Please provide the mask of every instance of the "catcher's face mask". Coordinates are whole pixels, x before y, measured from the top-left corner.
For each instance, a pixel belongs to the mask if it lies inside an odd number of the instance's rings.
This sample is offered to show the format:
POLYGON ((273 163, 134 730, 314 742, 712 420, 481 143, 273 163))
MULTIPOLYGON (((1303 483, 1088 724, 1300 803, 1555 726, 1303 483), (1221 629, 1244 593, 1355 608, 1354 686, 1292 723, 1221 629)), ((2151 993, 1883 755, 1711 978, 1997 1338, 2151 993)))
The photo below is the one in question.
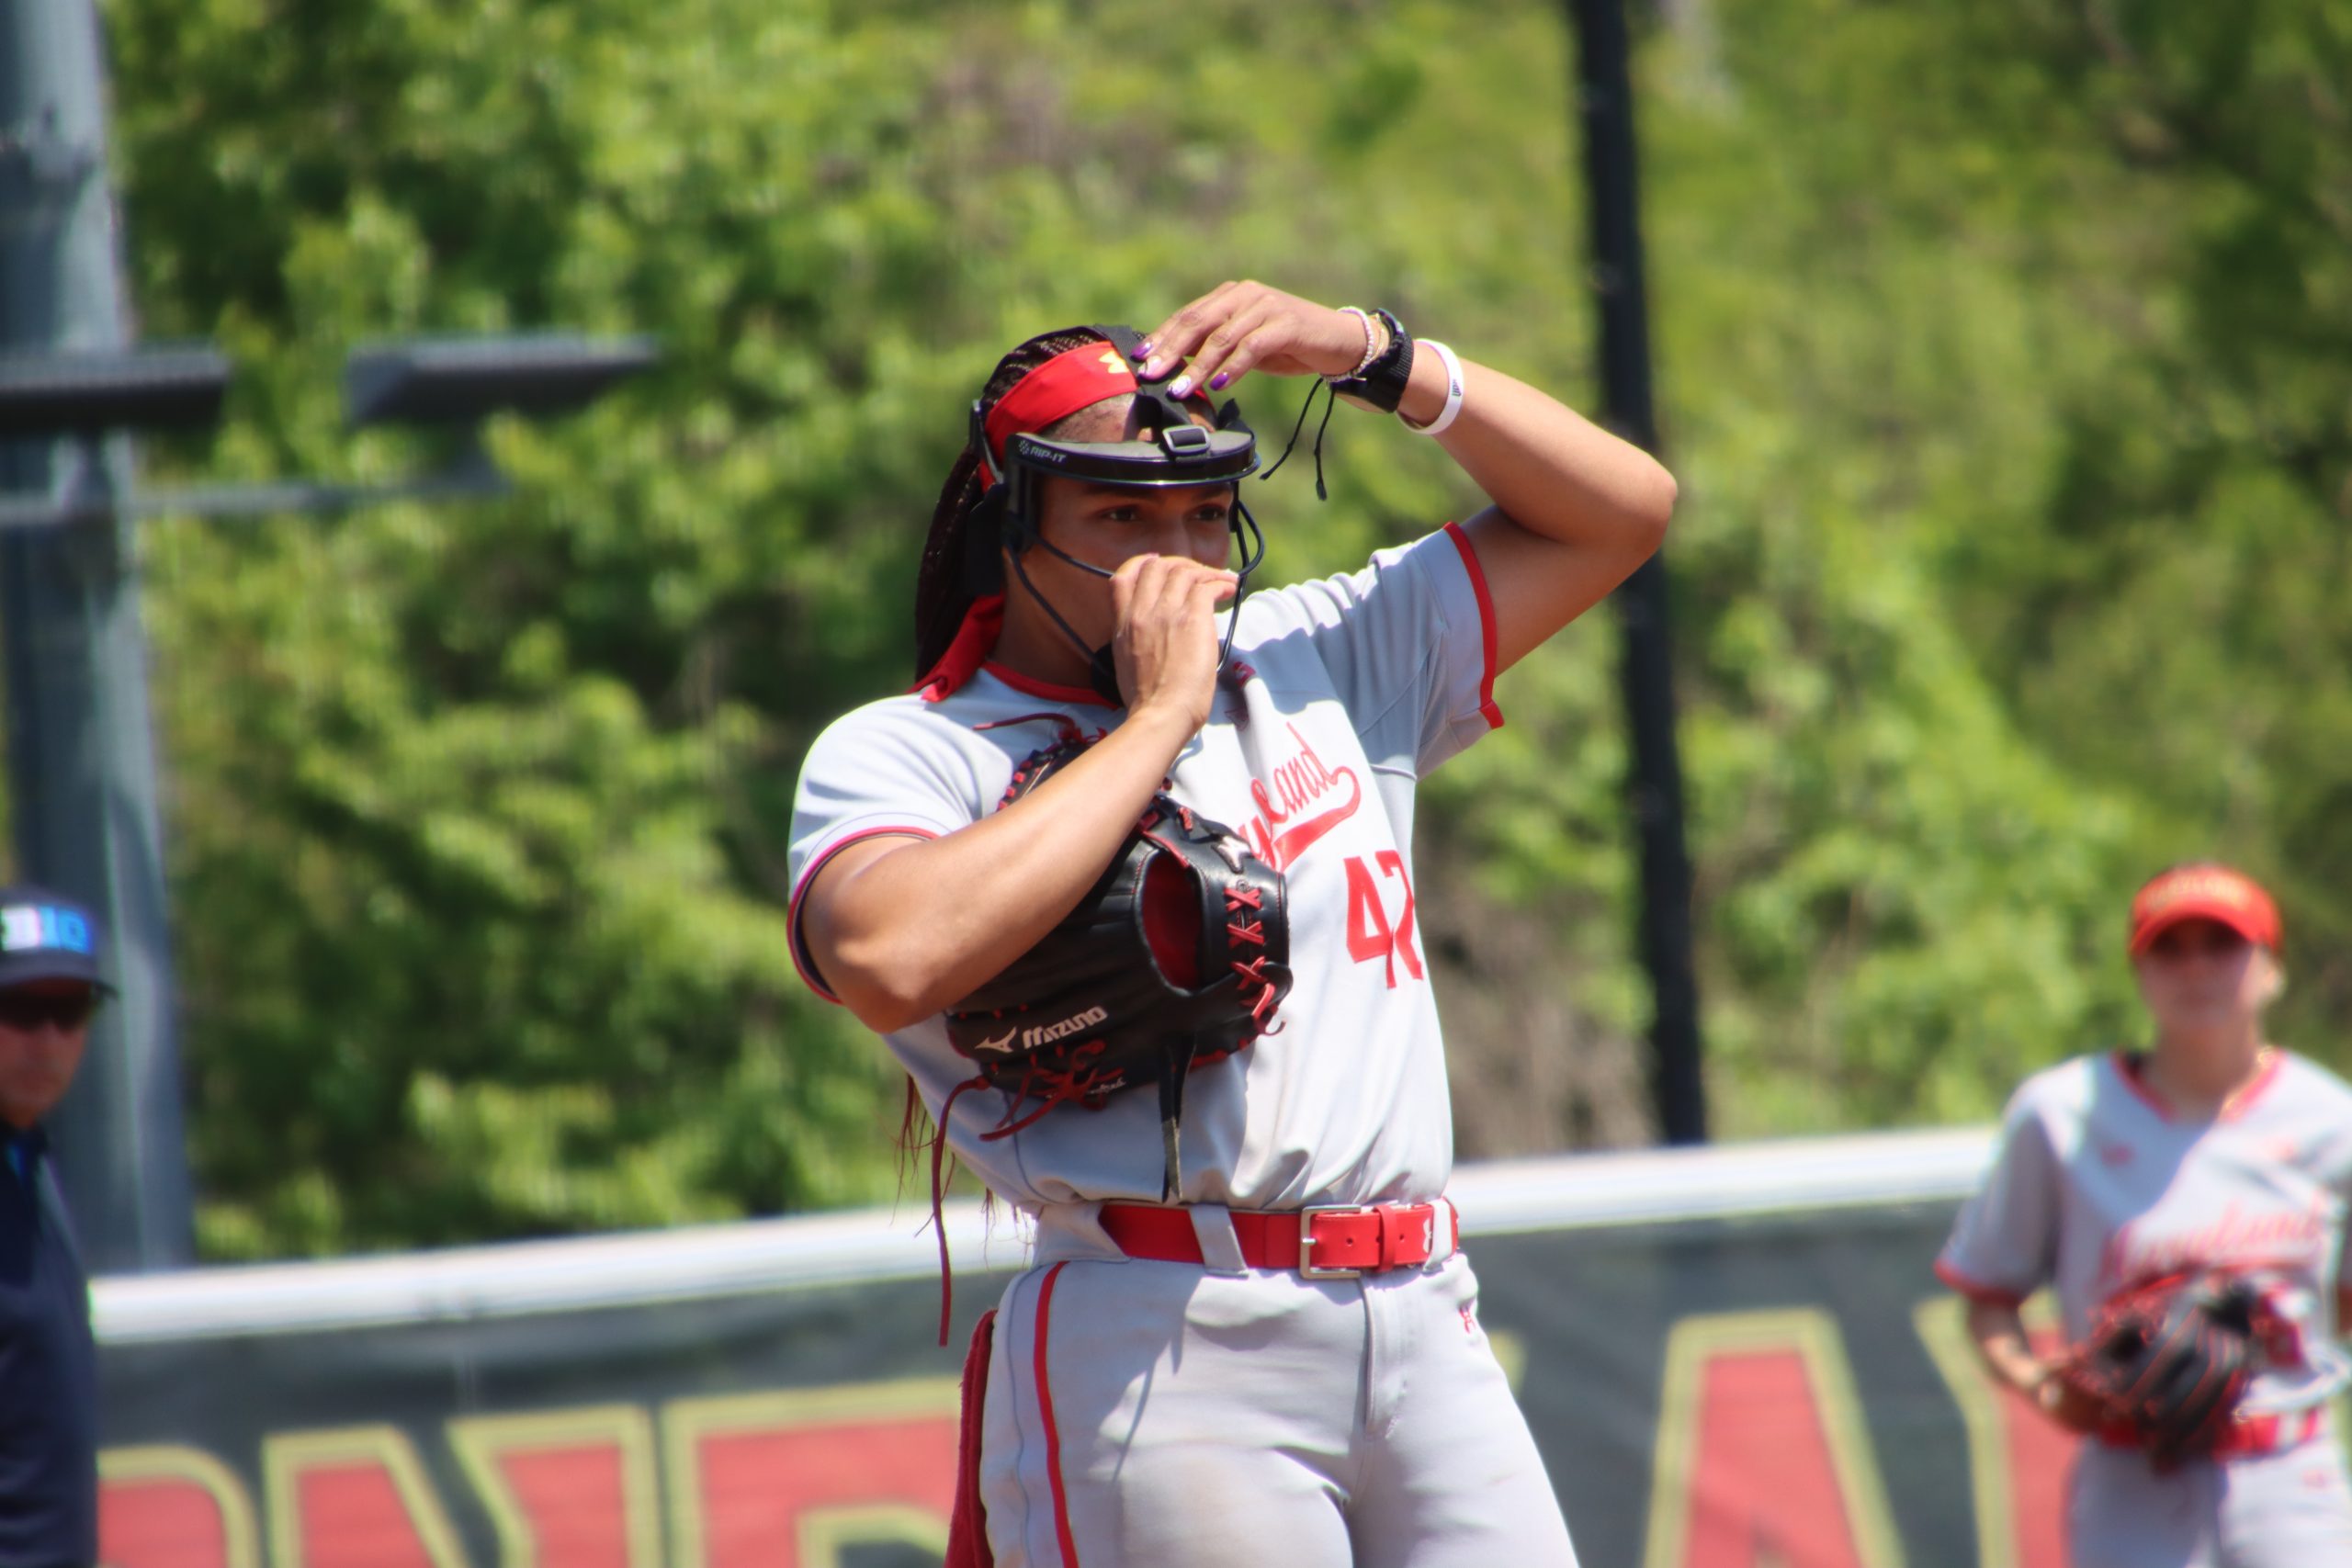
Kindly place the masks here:
POLYGON ((1029 581, 1022 562, 1033 546, 1087 573, 1108 579, 1113 572, 1072 557, 1041 536, 1038 507, 1045 479, 1058 477, 1145 490, 1233 485, 1232 534, 1241 561, 1219 667, 1229 658, 1241 600, 1265 551, 1262 532, 1241 501, 1239 481, 1259 468, 1254 435, 1231 400, 1216 412, 1213 427, 1196 424, 1184 403, 1168 394, 1163 384, 1141 380, 1135 353, 1139 336, 1127 327, 1097 327, 1108 341, 1082 345, 1055 357, 1027 375, 990 410, 976 401, 971 410, 972 441, 983 457, 984 513, 993 515, 999 526, 972 530, 972 547, 989 558, 972 561, 975 577, 993 577, 999 547, 1009 556, 1014 573, 1067 637, 1089 658, 1093 688, 1114 705, 1121 700, 1109 648, 1091 649, 1029 581), (1155 430, 1149 440, 1089 443, 1049 440, 1034 431, 1122 393, 1134 396, 1136 424, 1155 430))

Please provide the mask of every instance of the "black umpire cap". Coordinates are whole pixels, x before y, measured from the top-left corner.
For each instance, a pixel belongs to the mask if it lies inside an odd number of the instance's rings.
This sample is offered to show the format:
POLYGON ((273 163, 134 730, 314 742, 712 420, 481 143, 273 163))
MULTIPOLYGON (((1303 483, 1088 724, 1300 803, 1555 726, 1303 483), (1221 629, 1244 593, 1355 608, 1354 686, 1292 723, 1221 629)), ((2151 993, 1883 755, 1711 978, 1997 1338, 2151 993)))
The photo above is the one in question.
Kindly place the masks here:
POLYGON ((107 993, 113 991, 99 968, 99 924, 94 916, 82 905, 33 885, 20 884, 0 888, 0 988, 38 980, 56 979, 79 980, 107 993))

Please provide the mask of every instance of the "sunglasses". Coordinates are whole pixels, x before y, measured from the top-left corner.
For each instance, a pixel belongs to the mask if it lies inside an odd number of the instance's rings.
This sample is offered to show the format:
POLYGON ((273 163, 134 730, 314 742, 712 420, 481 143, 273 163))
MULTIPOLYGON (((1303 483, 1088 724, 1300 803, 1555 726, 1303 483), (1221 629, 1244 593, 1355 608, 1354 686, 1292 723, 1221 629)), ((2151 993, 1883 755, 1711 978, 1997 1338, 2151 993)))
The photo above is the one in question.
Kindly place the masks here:
POLYGON ((0 991, 0 1025, 29 1032, 47 1023, 67 1032, 85 1026, 98 1008, 101 999, 96 990, 75 993, 45 993, 24 991, 0 991))

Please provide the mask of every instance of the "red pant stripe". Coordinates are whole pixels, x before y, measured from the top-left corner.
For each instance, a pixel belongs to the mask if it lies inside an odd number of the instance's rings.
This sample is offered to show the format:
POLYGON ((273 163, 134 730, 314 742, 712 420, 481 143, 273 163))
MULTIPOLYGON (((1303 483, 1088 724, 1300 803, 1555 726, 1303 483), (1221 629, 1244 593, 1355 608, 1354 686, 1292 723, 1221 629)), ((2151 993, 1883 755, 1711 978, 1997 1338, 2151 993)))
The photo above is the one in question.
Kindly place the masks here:
POLYGON ((1050 1481, 1058 1543, 1064 1568, 1079 1568, 1062 1477, 1058 1440, 1047 1370, 1047 1343, 1050 1301, 1057 1277, 1066 1264, 1057 1262, 1046 1273, 1041 1284, 1036 1310, 1035 1372, 1046 1449, 1046 1463, 1050 1481))

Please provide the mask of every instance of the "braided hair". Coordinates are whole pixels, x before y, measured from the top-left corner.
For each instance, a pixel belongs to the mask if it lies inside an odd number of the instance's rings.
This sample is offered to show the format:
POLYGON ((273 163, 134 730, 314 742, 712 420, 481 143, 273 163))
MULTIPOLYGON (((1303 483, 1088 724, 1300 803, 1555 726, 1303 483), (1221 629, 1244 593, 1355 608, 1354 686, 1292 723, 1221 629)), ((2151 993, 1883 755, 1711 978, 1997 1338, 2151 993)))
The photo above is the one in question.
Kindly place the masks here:
MULTIPOLYGON (((973 603, 994 579, 1000 542, 992 526, 974 527, 975 514, 981 511, 983 458, 978 447, 967 443, 951 469, 935 509, 920 565, 915 606, 915 676, 919 680, 934 668, 956 637, 973 603)), ((1107 339, 1091 327, 1062 328, 1031 338, 1002 356, 980 394, 984 412, 990 409, 1030 372, 1066 351, 1107 339)), ((1081 410, 1035 434, 1063 437, 1086 418, 1081 410)))

